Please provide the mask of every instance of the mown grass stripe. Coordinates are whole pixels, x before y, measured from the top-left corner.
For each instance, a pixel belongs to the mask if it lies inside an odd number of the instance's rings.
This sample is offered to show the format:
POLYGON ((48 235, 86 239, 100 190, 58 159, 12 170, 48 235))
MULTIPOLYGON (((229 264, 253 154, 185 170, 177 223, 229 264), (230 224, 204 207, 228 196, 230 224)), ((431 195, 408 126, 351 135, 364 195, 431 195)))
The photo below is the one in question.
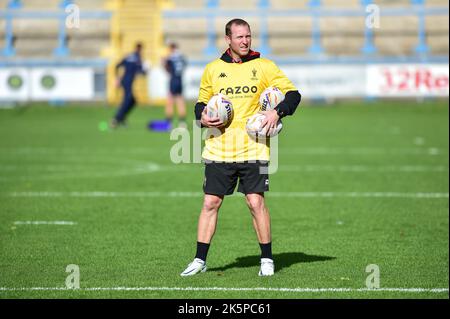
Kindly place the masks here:
MULTIPOLYGON (((414 193, 390 192, 268 192, 267 197, 281 197, 285 198, 294 197, 317 198, 331 198, 336 197, 359 198, 419 198, 426 199, 449 198, 449 193, 420 192, 414 193)), ((6 193, 6 196, 11 197, 94 197, 168 197, 175 198, 179 197, 183 198, 188 197, 201 197, 205 194, 201 192, 112 192, 92 191, 90 192, 16 192, 6 193)), ((243 196, 239 192, 231 196, 243 196)))
POLYGON ((285 288, 249 287, 90 287, 73 289, 62 287, 0 287, 0 291, 256 291, 297 292, 302 293, 341 292, 394 292, 417 293, 445 293, 449 291, 449 288, 285 288))

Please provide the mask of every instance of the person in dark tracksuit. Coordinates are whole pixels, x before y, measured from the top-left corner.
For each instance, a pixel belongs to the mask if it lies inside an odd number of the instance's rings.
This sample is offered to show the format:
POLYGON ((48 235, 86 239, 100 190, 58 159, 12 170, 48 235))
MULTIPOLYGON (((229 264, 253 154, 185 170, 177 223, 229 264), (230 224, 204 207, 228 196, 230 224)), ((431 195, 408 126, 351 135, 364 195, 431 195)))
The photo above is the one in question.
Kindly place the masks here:
POLYGON ((116 75, 118 75, 119 69, 122 68, 124 69, 124 74, 120 79, 118 78, 116 85, 122 87, 124 91, 123 99, 119 108, 117 112, 111 122, 111 127, 115 128, 119 125, 125 125, 125 121, 126 117, 135 105, 136 101, 133 92, 133 83, 136 75, 141 74, 146 74, 147 72, 143 65, 141 56, 142 50, 142 44, 138 43, 134 52, 125 57, 116 67, 116 75))
POLYGON ((185 57, 179 52, 177 44, 173 43, 170 46, 170 53, 168 57, 164 60, 164 66, 170 77, 169 86, 169 93, 167 99, 166 110, 165 108, 166 119, 169 124, 172 122, 174 114, 174 105, 176 103, 179 122, 179 127, 183 127, 186 128, 186 109, 185 102, 183 96, 183 86, 182 79, 183 73, 187 63, 185 57))

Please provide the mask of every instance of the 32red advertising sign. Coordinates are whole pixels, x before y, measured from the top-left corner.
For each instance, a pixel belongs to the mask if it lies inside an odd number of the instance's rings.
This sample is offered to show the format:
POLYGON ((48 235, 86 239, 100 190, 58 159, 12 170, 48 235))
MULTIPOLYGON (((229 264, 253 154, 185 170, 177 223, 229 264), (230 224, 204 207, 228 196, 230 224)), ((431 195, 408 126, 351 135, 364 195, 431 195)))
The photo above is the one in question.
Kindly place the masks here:
POLYGON ((449 96, 449 70, 448 65, 403 65, 369 65, 367 71, 367 79, 366 86, 367 94, 373 96, 413 97, 418 96, 449 96))

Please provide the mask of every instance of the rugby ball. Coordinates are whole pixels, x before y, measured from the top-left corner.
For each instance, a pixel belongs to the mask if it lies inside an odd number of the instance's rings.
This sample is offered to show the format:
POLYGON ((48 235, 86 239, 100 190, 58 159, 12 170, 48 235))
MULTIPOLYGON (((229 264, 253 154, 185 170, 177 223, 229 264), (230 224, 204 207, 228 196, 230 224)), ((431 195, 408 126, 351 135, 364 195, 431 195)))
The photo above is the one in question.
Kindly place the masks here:
POLYGON ((270 135, 267 135, 267 131, 268 127, 261 128, 261 124, 265 118, 265 114, 257 113, 252 116, 248 119, 246 124, 246 128, 248 135, 254 138, 268 137, 272 137, 276 135, 281 131, 283 126, 281 120, 278 121, 277 126, 275 129, 273 129, 270 135))
POLYGON ((233 110, 232 103, 229 98, 222 94, 219 93, 212 96, 208 102, 206 108, 208 117, 214 118, 218 117, 225 125, 232 121, 233 115, 233 110))
POLYGON ((264 90, 261 94, 259 99, 260 109, 262 111, 266 111, 274 109, 280 102, 284 100, 285 97, 283 93, 278 88, 274 87, 268 87, 268 88, 264 90))

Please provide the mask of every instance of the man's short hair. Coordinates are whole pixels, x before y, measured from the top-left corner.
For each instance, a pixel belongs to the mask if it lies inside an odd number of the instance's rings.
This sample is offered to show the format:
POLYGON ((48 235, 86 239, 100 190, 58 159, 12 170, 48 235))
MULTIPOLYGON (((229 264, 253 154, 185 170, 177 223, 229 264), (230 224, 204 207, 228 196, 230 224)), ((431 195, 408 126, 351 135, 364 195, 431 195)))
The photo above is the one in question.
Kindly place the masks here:
POLYGON ((138 51, 142 50, 143 46, 144 45, 140 42, 139 41, 136 45, 136 50, 138 51))
POLYGON ((240 25, 247 26, 249 29, 250 31, 250 26, 245 20, 238 18, 236 18, 231 20, 226 24, 225 29, 225 35, 229 37, 231 37, 231 29, 232 25, 240 25))
POLYGON ((174 42, 173 42, 169 44, 169 47, 172 49, 177 49, 178 48, 178 44, 174 42))

